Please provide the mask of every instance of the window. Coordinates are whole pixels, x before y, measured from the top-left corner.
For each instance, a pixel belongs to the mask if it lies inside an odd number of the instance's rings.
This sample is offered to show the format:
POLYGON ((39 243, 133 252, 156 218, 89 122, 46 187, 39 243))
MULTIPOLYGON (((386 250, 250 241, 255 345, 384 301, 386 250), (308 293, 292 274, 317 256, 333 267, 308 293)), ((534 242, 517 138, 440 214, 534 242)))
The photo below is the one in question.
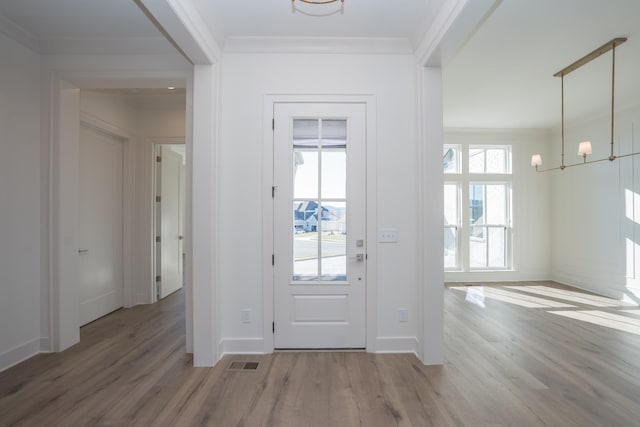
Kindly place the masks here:
MULTIPOLYGON (((460 185, 459 181, 447 180, 444 186, 444 269, 455 270, 459 269, 460 258, 459 253, 459 246, 460 206, 460 185)), ((460 145, 444 145, 443 150, 443 171, 447 175, 447 179, 456 177, 461 171, 461 149, 460 145)))
POLYGON ((460 145, 445 145, 443 148, 443 169, 445 174, 455 174, 460 173, 460 145))
POLYGON ((454 145, 448 144, 443 146, 443 171, 445 175, 444 190, 444 270, 455 271, 494 270, 511 268, 512 231, 511 226, 512 220, 511 145, 472 145, 464 144, 454 145))
POLYGON ((444 256, 446 269, 459 269, 458 243, 459 213, 459 183, 445 183, 444 188, 444 256))
POLYGON ((474 183, 469 185, 469 265, 470 269, 478 269, 482 268, 501 269, 507 268, 508 231, 509 229, 510 185, 505 183, 474 183))
POLYGON ((509 146, 469 146, 469 173, 492 174, 511 174, 511 151, 509 146))

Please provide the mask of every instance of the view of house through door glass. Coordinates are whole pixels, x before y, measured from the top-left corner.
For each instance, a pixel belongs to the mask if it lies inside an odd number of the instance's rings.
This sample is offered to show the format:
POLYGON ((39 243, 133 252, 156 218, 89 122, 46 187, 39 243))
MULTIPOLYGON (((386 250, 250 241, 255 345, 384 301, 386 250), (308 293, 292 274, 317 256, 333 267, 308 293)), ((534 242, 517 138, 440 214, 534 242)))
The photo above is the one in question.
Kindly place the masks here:
POLYGON ((276 348, 363 348, 365 344, 365 210, 365 106, 357 104, 275 104, 274 109, 274 242, 274 276, 275 296, 274 307, 275 329, 274 344, 276 348))

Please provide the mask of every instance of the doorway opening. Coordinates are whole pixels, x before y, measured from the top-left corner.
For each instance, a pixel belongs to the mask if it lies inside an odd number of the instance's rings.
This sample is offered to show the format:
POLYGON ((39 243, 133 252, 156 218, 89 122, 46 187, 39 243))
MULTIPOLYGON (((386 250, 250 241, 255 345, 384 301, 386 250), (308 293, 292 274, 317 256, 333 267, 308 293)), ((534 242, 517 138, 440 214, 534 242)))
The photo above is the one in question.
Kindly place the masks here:
POLYGON ((153 210, 154 226, 155 235, 152 242, 154 249, 154 293, 154 303, 183 288, 184 284, 184 274, 185 250, 184 246, 185 226, 185 170, 186 160, 185 145, 181 143, 160 143, 154 145, 154 157, 155 163, 153 184, 154 188, 153 210))

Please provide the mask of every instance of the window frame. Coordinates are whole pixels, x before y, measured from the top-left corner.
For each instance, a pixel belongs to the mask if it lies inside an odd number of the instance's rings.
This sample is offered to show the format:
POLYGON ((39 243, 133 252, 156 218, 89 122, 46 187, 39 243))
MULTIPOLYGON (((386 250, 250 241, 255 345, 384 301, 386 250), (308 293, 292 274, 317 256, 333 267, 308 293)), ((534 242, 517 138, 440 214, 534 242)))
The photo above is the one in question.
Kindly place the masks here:
MULTIPOLYGON (((513 208, 512 207, 512 181, 506 180, 476 180, 470 179, 467 185, 468 204, 470 200, 470 187, 473 185, 503 185, 505 188, 505 216, 506 220, 504 224, 496 223, 488 223, 485 221, 479 224, 471 224, 470 203, 467 211, 469 215, 465 218, 468 223, 467 227, 468 233, 467 239, 468 261, 468 271, 495 271, 512 270, 512 240, 513 236, 512 217, 513 208), (504 230, 504 254, 505 266, 489 266, 489 257, 488 255, 489 247, 487 242, 486 266, 471 266, 471 242, 474 237, 471 230, 475 227, 484 227, 488 234, 488 229, 502 227, 504 230)), ((474 176, 482 175, 484 174, 474 174, 474 176)), ((504 174, 499 175, 504 178, 504 174)))
MULTIPOLYGON (((447 147, 458 148, 458 172, 444 172, 444 162, 443 169, 444 182, 442 186, 449 184, 456 184, 458 188, 458 223, 456 237, 456 267, 443 268, 445 272, 476 272, 499 271, 514 271, 514 265, 514 195, 515 177, 513 171, 513 144, 499 142, 494 144, 487 142, 477 143, 456 139, 456 143, 443 143, 443 158, 447 147), (478 184, 507 184, 506 201, 506 224, 481 224, 477 226, 493 225, 505 226, 505 267, 471 267, 470 252, 472 226, 471 222, 469 193, 471 183, 478 184), (469 172, 470 158, 470 149, 494 149, 496 148, 505 149, 505 172, 499 173, 469 172)), ((484 171, 486 171, 486 154, 484 171)), ((443 224, 444 230, 449 226, 443 224)))

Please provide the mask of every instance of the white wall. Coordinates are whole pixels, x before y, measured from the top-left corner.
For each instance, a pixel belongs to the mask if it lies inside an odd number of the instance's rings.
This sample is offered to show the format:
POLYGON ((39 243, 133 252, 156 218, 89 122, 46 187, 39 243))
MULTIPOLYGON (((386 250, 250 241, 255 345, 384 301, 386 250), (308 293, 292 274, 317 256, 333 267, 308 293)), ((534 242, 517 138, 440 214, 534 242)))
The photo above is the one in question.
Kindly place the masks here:
MULTIPOLYGON (((616 160, 612 162, 608 161, 552 172, 552 239, 551 246, 553 279, 615 298, 624 298, 640 303, 640 227, 640 155, 616 160)), ((589 159, 608 158, 610 147, 610 117, 606 114, 598 118, 567 124, 566 141, 566 164, 577 163, 582 160, 576 155, 578 142, 587 139, 592 142, 593 152, 589 159)), ((640 106, 616 112, 615 141, 617 145, 616 154, 622 154, 640 150, 637 137, 640 120, 640 106)), ((556 165, 560 163, 560 148, 557 142, 554 147, 551 161, 556 165)))
POLYGON ((40 325, 41 238, 40 221, 40 59, 38 55, 0 34, 0 155, 0 371, 40 351, 41 332, 40 325))
MULTIPOLYGON (((489 144, 512 145, 512 170, 513 244, 513 269, 509 271, 493 271, 457 272, 449 271, 445 272, 445 281, 450 282, 510 281, 546 280, 550 279, 551 258, 549 249, 550 241, 550 218, 551 212, 550 175, 537 173, 530 164, 531 154, 541 154, 544 160, 548 160, 549 132, 542 130, 515 129, 511 130, 491 129, 447 129, 445 133, 445 144, 461 144, 465 143, 482 145, 489 144)), ((446 175, 445 180, 455 180, 455 175, 446 175)))
POLYGON ((260 341, 263 337, 262 310, 262 275, 272 273, 261 269, 263 259, 261 219, 262 197, 270 196, 262 193, 263 135, 264 95, 271 94, 347 94, 375 95, 377 104, 377 214, 378 223, 370 226, 381 228, 398 228, 399 243, 377 245, 377 324, 378 338, 392 338, 384 341, 391 351, 416 351, 416 337, 419 331, 418 234, 418 195, 417 100, 415 61, 413 55, 373 55, 237 54, 227 53, 222 60, 222 87, 220 137, 220 268, 221 332, 223 351, 230 340, 260 341), (241 323, 240 310, 247 308, 253 310, 253 323, 241 323), (406 324, 398 321, 398 308, 408 308, 410 321, 406 324))

